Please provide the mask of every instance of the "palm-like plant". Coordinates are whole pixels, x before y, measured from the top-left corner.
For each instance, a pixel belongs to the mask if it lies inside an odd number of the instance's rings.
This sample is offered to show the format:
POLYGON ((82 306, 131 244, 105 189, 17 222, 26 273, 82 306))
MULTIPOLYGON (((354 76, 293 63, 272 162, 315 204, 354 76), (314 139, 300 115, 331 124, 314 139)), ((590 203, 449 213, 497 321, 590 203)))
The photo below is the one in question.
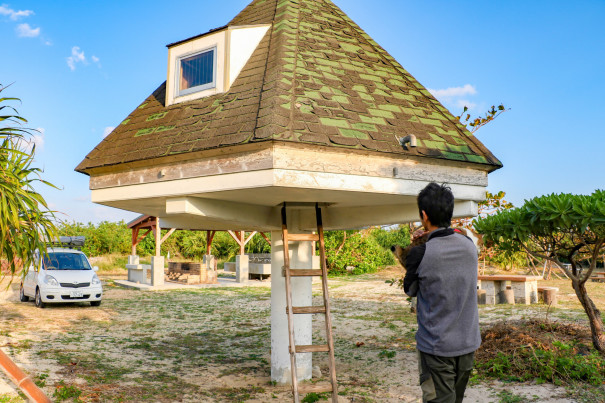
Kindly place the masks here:
MULTIPOLYGON (((42 171, 38 168, 32 166, 35 147, 28 151, 26 145, 27 139, 33 130, 20 126, 28 121, 20 116, 16 109, 6 103, 20 99, 0 97, 0 261, 4 270, 1 275, 7 274, 14 275, 22 266, 25 270, 32 260, 36 249, 46 251, 46 242, 54 237, 56 229, 53 220, 54 216, 43 197, 34 188, 34 184, 39 183, 53 187, 49 182, 43 180, 40 175, 42 171)), ((0 85, 0 95, 7 87, 0 85)))

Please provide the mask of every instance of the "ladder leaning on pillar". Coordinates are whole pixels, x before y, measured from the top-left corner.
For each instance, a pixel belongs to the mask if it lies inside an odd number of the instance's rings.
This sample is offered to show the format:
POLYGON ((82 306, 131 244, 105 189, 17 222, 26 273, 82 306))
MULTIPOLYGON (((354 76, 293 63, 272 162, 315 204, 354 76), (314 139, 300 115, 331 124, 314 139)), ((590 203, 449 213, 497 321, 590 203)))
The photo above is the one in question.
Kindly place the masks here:
POLYGON ((329 302, 327 279, 327 271, 323 227, 321 209, 316 202, 315 206, 317 225, 317 234, 289 234, 287 229, 286 210, 285 202, 281 210, 282 220, 282 234, 284 258, 284 268, 286 291, 286 296, 289 337, 289 349, 291 365, 292 384, 294 403, 300 403, 300 398, 298 394, 332 392, 332 401, 337 402, 338 398, 335 368, 334 347, 329 302), (312 353, 314 352, 328 352, 328 363, 330 375, 330 383, 320 384, 298 385, 296 366, 296 353, 312 353), (327 345, 295 345, 295 341, 293 321, 296 314, 325 314, 326 338, 327 345), (291 277, 312 277, 321 276, 324 306, 292 307, 291 277), (290 261, 288 243, 292 241, 302 241, 319 242, 321 269, 298 269, 290 267, 290 261))

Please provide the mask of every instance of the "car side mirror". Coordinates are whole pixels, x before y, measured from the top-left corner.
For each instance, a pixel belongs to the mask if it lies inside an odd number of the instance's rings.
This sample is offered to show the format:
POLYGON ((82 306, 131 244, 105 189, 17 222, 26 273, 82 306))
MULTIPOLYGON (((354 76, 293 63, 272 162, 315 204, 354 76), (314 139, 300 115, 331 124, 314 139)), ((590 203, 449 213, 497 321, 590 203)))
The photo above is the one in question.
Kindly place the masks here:
POLYGON ((96 272, 99 270, 98 266, 93 266, 92 270, 96 272))

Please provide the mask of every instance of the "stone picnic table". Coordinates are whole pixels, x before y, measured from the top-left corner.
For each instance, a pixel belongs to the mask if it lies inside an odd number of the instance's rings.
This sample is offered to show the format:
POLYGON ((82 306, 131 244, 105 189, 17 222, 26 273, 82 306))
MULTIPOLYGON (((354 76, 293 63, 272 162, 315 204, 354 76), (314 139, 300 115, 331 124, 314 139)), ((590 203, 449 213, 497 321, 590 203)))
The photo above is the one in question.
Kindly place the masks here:
POLYGON ((514 292, 514 300, 515 304, 533 304, 538 302, 538 281, 544 278, 540 276, 516 275, 478 275, 478 289, 486 291, 486 304, 505 303, 504 297, 504 293, 509 286, 514 292))

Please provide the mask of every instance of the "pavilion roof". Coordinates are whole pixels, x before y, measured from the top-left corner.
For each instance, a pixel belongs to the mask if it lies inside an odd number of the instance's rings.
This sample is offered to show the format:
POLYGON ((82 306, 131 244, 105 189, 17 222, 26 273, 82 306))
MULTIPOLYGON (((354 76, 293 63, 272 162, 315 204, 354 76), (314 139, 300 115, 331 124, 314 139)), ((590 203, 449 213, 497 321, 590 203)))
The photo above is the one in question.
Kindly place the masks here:
POLYGON ((166 83, 162 84, 146 99, 108 136, 89 153, 75 170, 82 172, 94 168, 242 144, 272 141, 298 143, 458 161, 486 166, 488 172, 500 168, 502 163, 389 54, 329 0, 254 0, 229 23, 227 27, 267 24, 271 27, 227 92, 191 101, 165 106, 166 83), (401 146, 397 138, 413 133, 417 138, 418 147, 407 149, 401 146))

